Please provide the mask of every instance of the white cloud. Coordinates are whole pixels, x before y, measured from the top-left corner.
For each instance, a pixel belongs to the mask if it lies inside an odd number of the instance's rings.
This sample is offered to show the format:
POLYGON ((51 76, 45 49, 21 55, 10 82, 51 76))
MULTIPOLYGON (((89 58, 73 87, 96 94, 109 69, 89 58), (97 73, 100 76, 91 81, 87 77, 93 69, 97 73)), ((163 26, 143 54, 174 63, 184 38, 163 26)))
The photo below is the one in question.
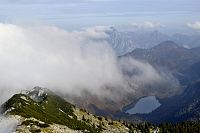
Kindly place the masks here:
POLYGON ((136 28, 155 28, 164 26, 162 25, 161 24, 157 22, 146 21, 144 22, 138 23, 140 22, 136 23, 136 22, 131 23, 131 27, 132 26, 136 28))
POLYGON ((187 26, 191 28, 196 30, 200 30, 200 21, 197 21, 193 23, 188 23, 187 26))
POLYGON ((69 32, 53 27, 25 27, 8 24, 0 24, 0 58, 1 74, 4 75, 1 79, 0 84, 0 88, 19 88, 21 89, 35 86, 36 85, 59 89, 67 93, 81 93, 81 90, 85 89, 89 89, 91 93, 101 95, 101 87, 105 85, 118 86, 123 85, 123 77, 118 67, 114 53, 105 40, 106 34, 98 28, 90 28, 80 31, 69 32))
POLYGON ((129 75, 128 77, 125 77, 129 84, 134 88, 135 92, 135 96, 155 95, 159 97, 164 97, 172 95, 180 91, 178 85, 179 87, 179 83, 177 79, 170 74, 172 73, 162 70, 157 70, 149 64, 145 62, 141 62, 141 61, 130 58, 125 57, 120 60, 120 65, 123 71, 129 75))

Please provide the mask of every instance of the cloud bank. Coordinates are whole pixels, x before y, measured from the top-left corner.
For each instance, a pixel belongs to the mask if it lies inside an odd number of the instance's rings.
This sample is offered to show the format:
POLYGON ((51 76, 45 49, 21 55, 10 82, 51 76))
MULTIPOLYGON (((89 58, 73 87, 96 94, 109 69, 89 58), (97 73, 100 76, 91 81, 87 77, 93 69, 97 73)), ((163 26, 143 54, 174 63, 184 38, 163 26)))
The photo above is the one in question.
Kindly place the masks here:
POLYGON ((108 45, 104 38, 106 38, 106 34, 98 27, 90 28, 80 31, 76 31, 70 32, 59 29, 55 27, 48 27, 44 26, 40 27, 26 27, 9 24, 0 24, 0 63, 1 69, 0 71, 3 76, 1 77, 0 86, 1 89, 10 88, 22 89, 32 87, 36 85, 51 88, 59 89, 67 93, 79 93, 83 89, 89 89, 91 93, 101 94, 99 89, 106 84, 113 86, 119 86, 123 84, 123 78, 117 65, 116 58, 112 50, 108 45))
POLYGON ((197 21, 193 23, 188 23, 187 25, 188 27, 196 30, 200 30, 200 21, 197 21))
POLYGON ((134 59, 123 59, 119 61, 112 49, 106 40, 107 40, 106 28, 100 26, 88 28, 78 31, 66 31, 55 27, 43 26, 23 26, 11 24, 0 24, 0 71, 1 75, 0 80, 0 90, 3 94, 0 98, 2 103, 13 94, 23 89, 29 89, 38 86, 46 87, 55 91, 63 92, 61 93, 81 96, 83 91, 86 91, 93 95, 104 98, 104 97, 112 99, 121 98, 125 97, 128 94, 136 94, 135 91, 140 91, 141 85, 163 81, 168 80, 147 63, 143 63, 134 59), (130 72, 134 71, 138 73, 133 75, 125 74, 125 71, 130 72))
POLYGON ((151 28, 149 29, 154 28, 160 27, 164 26, 162 25, 161 24, 157 22, 145 21, 146 22, 137 23, 135 22, 131 23, 131 26, 135 28, 146 28, 144 29, 148 28, 147 29, 151 28))

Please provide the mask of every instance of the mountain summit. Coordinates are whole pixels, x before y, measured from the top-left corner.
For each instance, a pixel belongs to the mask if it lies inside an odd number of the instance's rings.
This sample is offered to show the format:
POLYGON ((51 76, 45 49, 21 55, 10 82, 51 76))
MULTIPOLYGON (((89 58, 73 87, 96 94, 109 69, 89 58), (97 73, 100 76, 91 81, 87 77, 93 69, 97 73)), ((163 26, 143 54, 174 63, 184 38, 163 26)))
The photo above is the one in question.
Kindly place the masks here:
POLYGON ((50 90, 49 90, 46 88, 44 88, 36 86, 37 87, 35 87, 31 90, 27 91, 26 90, 24 94, 28 95, 30 98, 36 102, 41 102, 42 101, 47 97, 48 93, 51 93, 50 90))

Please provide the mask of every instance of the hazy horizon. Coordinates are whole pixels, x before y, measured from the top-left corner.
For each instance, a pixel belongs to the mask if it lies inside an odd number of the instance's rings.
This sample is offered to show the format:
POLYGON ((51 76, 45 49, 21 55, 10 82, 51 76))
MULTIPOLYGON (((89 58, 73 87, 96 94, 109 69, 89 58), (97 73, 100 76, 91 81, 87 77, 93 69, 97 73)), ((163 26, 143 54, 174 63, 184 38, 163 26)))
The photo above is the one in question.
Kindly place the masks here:
POLYGON ((200 27, 200 15, 199 17, 200 9, 200 1, 198 0, 156 0, 90 0, 66 0, 68 1, 61 0, 57 1, 53 0, 44 0, 46 1, 38 0, 33 1, 29 0, 0 0, 0 22, 7 23, 39 24, 47 25, 51 25, 69 30, 79 30, 84 27, 92 27, 97 25, 104 26, 113 26, 121 30, 137 30, 141 31, 150 30, 159 30, 168 33, 177 33, 175 32, 184 33, 186 32, 191 33, 199 33, 200 27))

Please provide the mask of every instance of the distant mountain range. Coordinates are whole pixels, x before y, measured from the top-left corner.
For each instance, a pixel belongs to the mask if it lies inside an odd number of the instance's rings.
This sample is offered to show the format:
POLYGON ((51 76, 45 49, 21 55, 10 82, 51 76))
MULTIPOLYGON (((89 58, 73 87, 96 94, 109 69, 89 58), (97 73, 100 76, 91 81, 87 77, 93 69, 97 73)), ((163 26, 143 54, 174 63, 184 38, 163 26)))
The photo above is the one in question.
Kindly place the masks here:
POLYGON ((151 113, 147 114, 137 114, 131 115, 121 112, 122 113, 117 112, 115 117, 132 121, 140 119, 140 120, 149 121, 157 124, 164 122, 170 122, 193 121, 200 121, 200 53, 200 47, 193 48, 189 49, 182 46, 172 41, 165 41, 149 49, 136 49, 129 53, 123 56, 130 58, 134 58, 149 63, 153 66, 158 69, 162 69, 167 70, 173 74, 178 80, 183 89, 182 93, 176 95, 171 97, 160 99, 159 100, 162 105, 151 113))
MULTIPOLYGON (((174 74, 174 76, 178 78, 178 79, 184 78, 187 78, 184 75, 188 73, 189 74, 191 70, 187 70, 190 69, 192 69, 192 66, 196 68, 197 71, 198 67, 195 65, 199 65, 195 63, 197 63, 200 62, 200 47, 192 48, 191 49, 185 48, 176 43, 172 41, 165 41, 149 49, 136 49, 129 53, 123 56, 131 58, 133 58, 144 61, 149 63, 156 68, 159 69, 161 68, 167 70, 172 73, 174 74)), ((183 80, 183 79, 181 81, 182 84, 183 80)))
POLYGON ((168 35, 157 31, 140 32, 140 33, 128 31, 124 32, 121 32, 116 29, 113 27, 110 28, 110 29, 105 32, 108 34, 108 41, 111 45, 111 46, 115 51, 117 55, 123 55, 127 53, 132 51, 137 48, 143 48, 148 49, 153 47, 162 42, 167 41, 172 41, 178 44, 183 47, 188 48, 200 47, 200 35, 189 35, 177 33, 172 35, 168 35))

